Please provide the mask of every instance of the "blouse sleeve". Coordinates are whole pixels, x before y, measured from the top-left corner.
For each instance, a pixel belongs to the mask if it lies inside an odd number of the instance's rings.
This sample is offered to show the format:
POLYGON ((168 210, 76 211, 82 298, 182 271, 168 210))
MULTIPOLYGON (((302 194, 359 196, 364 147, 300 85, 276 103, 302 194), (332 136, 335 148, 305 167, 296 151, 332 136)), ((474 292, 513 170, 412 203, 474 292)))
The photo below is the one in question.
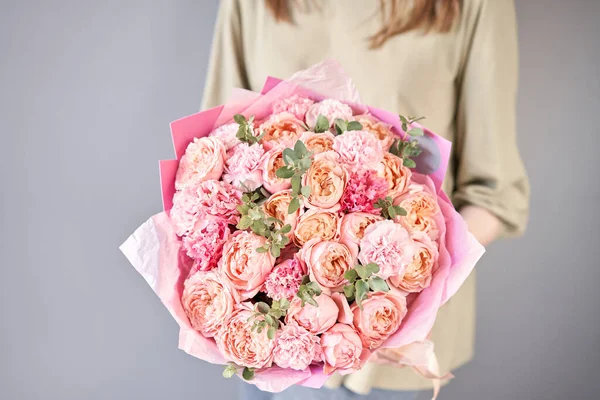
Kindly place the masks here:
POLYGON ((242 34, 242 21, 238 2, 234 0, 221 0, 219 8, 213 38, 212 47, 204 89, 202 104, 202 110, 222 104, 226 101, 232 89, 236 87, 249 88, 245 67, 242 34))
POLYGON ((518 75, 518 54, 516 20, 513 0, 481 0, 477 11, 462 74, 458 81, 459 95, 456 126, 457 130, 457 155, 455 192, 453 197, 457 208, 469 204, 484 208, 498 217, 503 225, 501 236, 508 237, 522 234, 527 223, 529 203, 529 182, 517 147, 516 136, 516 98, 518 75))

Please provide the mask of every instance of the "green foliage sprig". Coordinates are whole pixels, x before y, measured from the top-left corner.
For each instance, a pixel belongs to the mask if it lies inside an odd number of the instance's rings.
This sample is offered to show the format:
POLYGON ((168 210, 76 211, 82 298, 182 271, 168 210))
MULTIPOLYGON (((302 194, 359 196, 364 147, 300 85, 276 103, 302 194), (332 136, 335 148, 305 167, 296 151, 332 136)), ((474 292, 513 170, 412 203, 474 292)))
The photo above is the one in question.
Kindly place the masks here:
POLYGON ((236 138, 242 142, 246 143, 250 145, 257 143, 264 137, 264 131, 260 136, 255 136, 254 130, 253 128, 254 116, 250 116, 248 120, 246 117, 240 114, 236 114, 233 118, 234 120, 239 126, 238 130, 236 134, 236 138))
POLYGON ((354 131, 363 129, 362 124, 361 124, 357 121, 349 121, 338 118, 334 120, 334 126, 336 134, 336 135, 340 135, 347 131, 354 131))
POLYGON ((367 299, 369 290, 376 292, 380 291, 385 292, 389 291, 389 287, 383 279, 375 275, 380 269, 376 263, 371 263, 364 265, 358 265, 344 273, 344 277, 350 283, 343 288, 345 295, 349 302, 355 301, 361 310, 363 309, 362 302, 367 299))
POLYGON ((312 163, 311 154, 302 141, 298 140, 295 144, 293 149, 287 148, 283 150, 283 158, 285 165, 276 170, 276 176, 283 179, 291 179, 291 193, 292 197, 288 209, 288 214, 292 214, 300 208, 300 196, 306 197, 310 196, 311 192, 310 186, 302 186, 302 176, 310 167, 312 163))
POLYGON ((314 298, 315 296, 319 296, 322 292, 320 286, 315 282, 311 282, 308 275, 303 278, 302 283, 299 288, 297 293, 297 297, 301 298, 301 306, 304 307, 306 303, 310 304, 318 308, 318 304, 314 298))
POLYGON ((393 204, 393 199, 389 196, 385 198, 377 200, 374 205, 374 208, 381 209, 381 216, 386 219, 393 219, 397 216, 407 216, 407 211, 403 208, 399 206, 393 204))
POLYGON ((255 311, 248 321, 253 320, 253 324, 252 331, 257 331, 260 335, 266 328, 268 339, 274 339, 276 332, 280 325, 280 319, 285 316, 290 304, 288 300, 284 298, 284 299, 273 301, 270 306, 265 302, 259 302, 255 304, 255 311))

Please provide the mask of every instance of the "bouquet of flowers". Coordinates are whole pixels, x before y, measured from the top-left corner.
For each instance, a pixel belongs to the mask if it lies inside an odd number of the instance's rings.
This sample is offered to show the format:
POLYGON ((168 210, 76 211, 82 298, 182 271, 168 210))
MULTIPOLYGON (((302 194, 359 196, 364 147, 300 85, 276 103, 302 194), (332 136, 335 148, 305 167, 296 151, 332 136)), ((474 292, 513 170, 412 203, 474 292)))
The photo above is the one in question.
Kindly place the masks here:
POLYGON ((344 374, 357 370, 369 359, 411 365, 430 378, 439 379, 427 338, 439 308, 455 293, 484 251, 441 189, 451 144, 418 124, 419 118, 398 115, 363 105, 348 77, 335 62, 327 61, 282 81, 270 77, 261 94, 237 90, 228 104, 172 122, 172 134, 177 160, 160 161, 164 212, 151 217, 120 248, 161 299, 180 326, 179 348, 201 359, 224 366, 224 377, 239 375, 264 390, 278 392, 295 383, 319 388, 333 371, 344 374), (394 348, 395 358, 383 350, 394 348))

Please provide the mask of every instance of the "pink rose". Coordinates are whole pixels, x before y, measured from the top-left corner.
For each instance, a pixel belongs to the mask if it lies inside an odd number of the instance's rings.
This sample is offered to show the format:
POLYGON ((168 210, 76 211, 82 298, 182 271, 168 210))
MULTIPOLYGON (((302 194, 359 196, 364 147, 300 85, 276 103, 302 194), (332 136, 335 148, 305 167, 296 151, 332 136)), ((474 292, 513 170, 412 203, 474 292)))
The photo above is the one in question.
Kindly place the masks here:
POLYGON ((335 240, 339 239, 339 233, 340 217, 337 211, 322 210, 314 207, 300 216, 294 230, 294 243, 299 247, 301 247, 311 239, 318 238, 322 240, 335 240))
POLYGON ((314 154, 317 154, 333 150, 334 135, 330 132, 317 133, 311 132, 304 132, 300 139, 305 145, 308 150, 314 154))
POLYGON ((364 236, 364 232, 366 228, 375 222, 384 220, 382 217, 368 213, 362 212, 346 213, 341 222, 340 232, 341 232, 340 242, 343 243, 350 248, 354 249, 355 253, 358 253, 358 249, 360 241, 364 236))
POLYGON ((223 247, 223 254, 219 264, 219 269, 229 280, 243 299, 251 298, 258 293, 266 278, 274 267, 275 259, 269 252, 259 253, 255 250, 266 243, 266 238, 247 231, 236 231, 223 247))
POLYGON ((251 191, 255 190, 263 184, 263 175, 262 171, 264 150, 261 144, 255 144, 251 146, 246 143, 241 143, 227 152, 225 166, 225 174, 222 176, 224 181, 231 184, 240 189, 246 191, 251 191))
POLYGON ((280 300, 284 298, 291 301, 295 296, 302 282, 305 272, 302 266, 295 257, 284 261, 275 266, 266 279, 264 283, 264 291, 266 292, 267 296, 274 300, 280 300))
POLYGON ((292 199, 291 190, 284 190, 273 194, 263 203, 263 209, 266 215, 280 220, 291 226, 291 230, 287 235, 288 239, 293 239, 293 233, 297 223, 297 221, 304 209, 301 207, 295 212, 291 214, 288 214, 289 205, 292 199))
POLYGON ((353 325, 353 315, 349 304, 347 299, 343 293, 336 292, 331 295, 332 300, 335 302, 339 310, 338 318, 337 321, 348 325, 353 325))
POLYGON ((431 284, 432 274, 437 264, 439 256, 437 244, 428 236, 422 232, 416 232, 411 236, 417 246, 417 250, 412 262, 407 267, 403 276, 393 276, 389 278, 390 285, 397 288, 406 293, 416 293, 420 292, 431 284))
POLYGON ((226 359, 240 366, 259 369, 270 367, 272 364, 275 341, 268 338, 266 329, 259 333, 256 331, 252 331, 253 323, 252 317, 254 313, 251 303, 247 302, 238 305, 236 309, 226 321, 222 327, 220 332, 216 337, 217 346, 226 359))
POLYGON ((273 105, 273 114, 277 114, 285 112, 290 113, 300 120, 304 120, 305 115, 310 108, 314 103, 314 101, 308 98, 297 96, 299 95, 294 95, 288 98, 279 100, 273 105))
POLYGON ((352 116, 352 110, 350 106, 334 99, 326 99, 311 106, 306 114, 305 119, 307 124, 310 129, 314 129, 319 115, 322 115, 327 118, 331 126, 333 126, 335 119, 339 118, 345 120, 349 120, 352 116))
POLYGON ((386 339, 398 330, 402 321, 407 313, 406 298, 389 292, 377 292, 369 294, 369 298, 362 302, 363 309, 362 310, 355 304, 352 308, 354 325, 362 341, 364 347, 374 349, 381 346, 386 339))
POLYGON ((378 168, 384 154, 381 142, 370 133, 365 131, 349 131, 335 137, 333 148, 340 156, 340 162, 351 169, 366 168, 378 168))
POLYGON ((345 191, 340 203, 342 211, 349 212, 367 212, 378 215, 381 211, 373 206, 380 199, 385 198, 388 194, 388 184, 386 180, 378 175, 376 171, 372 170, 359 169, 359 170, 351 174, 345 191))
POLYGON ((204 213, 220 217, 226 219, 229 224, 237 224, 239 217, 239 212, 236 207, 241 204, 242 192, 237 189, 233 186, 225 182, 212 180, 202 182, 196 190, 197 198, 197 213, 200 214, 204 213))
POLYGON ((236 136, 240 126, 236 123, 230 123, 221 126, 212 131, 209 135, 209 137, 215 137, 221 139, 224 145, 226 150, 229 150, 241 143, 236 136))
POLYGON ((336 371, 342 375, 351 373, 361 368, 366 362, 370 355, 370 350, 363 348, 361 339, 356 331, 349 325, 338 323, 321 335, 321 343, 323 354, 324 364, 324 373, 328 375, 336 371))
POLYGON ((406 229, 390 220, 375 222, 365 229, 364 236, 360 242, 360 252, 358 258, 363 265, 370 263, 375 263, 379 266, 380 270, 377 275, 384 279, 397 275, 402 276, 415 255, 417 248, 406 229))
POLYGON ((219 179, 223 173, 224 167, 225 147, 220 139, 212 137, 204 137, 202 138, 195 138, 187 147, 185 152, 180 161, 176 176, 175 186, 177 190, 181 190, 190 185, 195 185, 200 182, 212 179, 219 179))
POLYGON ((339 156, 335 153, 330 151, 315 155, 310 167, 303 176, 303 185, 311 186, 311 193, 307 200, 306 206, 310 208, 318 208, 327 209, 336 206, 343 194, 347 184, 348 178, 348 174, 345 168, 339 164, 339 156))
POLYGON ((399 216, 395 219, 411 233, 420 232, 426 233, 434 241, 439 238, 439 227, 441 216, 434 185, 429 177, 419 176, 425 178, 425 184, 412 183, 408 188, 407 192, 397 198, 393 203, 403 208, 407 211, 407 216, 399 216))
POLYGON ((282 327, 277 333, 275 340, 275 348, 273 354, 275 364, 282 368, 290 368, 296 370, 305 370, 321 352, 320 345, 320 338, 301 327, 295 324, 291 324, 282 327))
POLYGON ((189 235, 183 237, 182 243, 188 255, 198 262, 194 264, 194 268, 205 271, 215 268, 222 255, 222 249, 224 244, 228 239, 231 233, 226 219, 206 214, 197 218, 196 223, 189 235))
POLYGON ((297 119, 292 113, 285 113, 273 114, 259 126, 257 133, 260 134, 264 134, 263 138, 261 142, 267 150, 269 150, 275 147, 293 147, 295 143, 306 129, 302 121, 297 119))
POLYGON ((320 334, 324 332, 335 324, 339 314, 339 310, 336 304, 332 298, 324 293, 314 298, 319 307, 317 307, 307 303, 303 306, 300 298, 296 297, 291 301, 285 320, 287 324, 297 324, 306 329, 313 334, 320 334))
POLYGON ((223 278, 218 271, 214 271, 204 272, 200 271, 190 275, 184 283, 184 288, 181 300, 183 308, 190 321, 192 327, 200 332, 206 337, 212 337, 216 335, 225 320, 233 311, 236 301, 236 295, 234 289, 223 278))
POLYGON ((410 183, 412 174, 411 170, 403 165, 403 160, 400 158, 386 151, 381 161, 382 167, 379 171, 380 176, 385 179, 388 185, 387 190, 388 191, 387 195, 393 199, 395 199, 402 194, 406 192, 410 183))
POLYGON ((385 151, 389 150, 392 144, 395 137, 391 129, 392 125, 383 122, 371 115, 363 114, 362 115, 354 116, 352 120, 358 121, 362 126, 362 130, 369 132, 376 138, 381 141, 382 147, 385 151))
POLYGON ((353 267, 356 263, 356 255, 345 245, 341 243, 330 241, 323 241, 319 238, 315 238, 306 243, 299 253, 299 257, 307 266, 311 280, 318 283, 325 293, 330 293, 336 291, 341 291, 344 285, 348 282, 344 277, 345 272, 353 267))
POLYGON ((283 148, 280 147, 269 150, 264 157, 264 164, 262 168, 263 172, 263 185, 266 190, 272 193, 277 192, 291 188, 291 180, 280 178, 276 176, 276 171, 285 165, 282 154, 283 152, 283 148))

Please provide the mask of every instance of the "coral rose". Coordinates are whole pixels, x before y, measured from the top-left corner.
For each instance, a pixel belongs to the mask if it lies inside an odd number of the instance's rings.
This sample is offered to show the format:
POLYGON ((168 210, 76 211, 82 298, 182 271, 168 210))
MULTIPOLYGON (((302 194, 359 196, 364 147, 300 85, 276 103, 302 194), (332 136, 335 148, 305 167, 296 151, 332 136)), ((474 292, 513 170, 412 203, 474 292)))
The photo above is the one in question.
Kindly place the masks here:
POLYGON ((330 132, 317 133, 311 132, 304 132, 300 139, 305 145, 308 150, 314 154, 317 154, 333 150, 334 135, 330 132))
POLYGON ((195 138, 187 147, 185 152, 180 161, 176 175, 175 186, 176 190, 181 190, 190 185, 195 185, 200 182, 211 179, 220 179, 224 169, 225 147, 223 143, 220 139, 213 137, 204 137, 202 138, 195 138))
POLYGON ((318 305, 317 307, 307 303, 303 307, 300 298, 296 297, 291 301, 286 317, 286 324, 297 324, 314 334, 321 334, 327 330, 335 324, 339 314, 339 310, 334 299, 323 293, 314 298, 318 305))
POLYGON ((292 199, 291 190, 282 190, 284 191, 277 192, 271 195, 263 204, 263 209, 266 215, 280 220, 285 224, 289 224, 291 227, 291 231, 287 234, 288 238, 292 239, 296 225, 297 227, 297 221, 304 209, 301 207, 295 212, 291 214, 288 214, 288 208, 292 199))
POLYGON ((296 225, 294 232, 294 243, 299 247, 304 246, 310 239, 317 238, 328 241, 329 240, 335 240, 339 239, 339 227, 341 220, 338 212, 334 211, 316 209, 311 209, 300 216, 296 225))
POLYGON ((407 267, 403 276, 393 276, 389 278, 390 285, 397 288, 406 293, 417 293, 428 287, 431 282, 433 272, 437 264, 439 256, 437 244, 428 236, 422 232, 416 232, 411 236, 418 248, 412 261, 407 267))
POLYGON ((381 346, 388 337, 397 331, 407 313, 406 298, 389 292, 377 292, 370 293, 368 299, 362 301, 362 311, 356 304, 352 306, 353 320, 354 325, 362 341, 364 347, 371 349, 381 346))
POLYGON ((352 212, 344 215, 341 221, 340 230, 340 242, 353 249, 357 254, 360 241, 364 236, 365 229, 370 225, 375 222, 384 220, 379 216, 364 212, 352 212))
POLYGON ((383 157, 382 162, 381 160, 382 167, 379 171, 379 175, 385 179, 388 185, 387 190, 387 195, 393 199, 394 199, 406 192, 411 181, 412 172, 409 168, 404 166, 402 159, 388 152, 386 152, 383 157))
POLYGON ((407 211, 407 216, 399 216, 394 219, 404 226, 411 234, 415 232, 424 232, 434 241, 439 238, 440 214, 440 210, 435 193, 435 187, 429 177, 420 176, 425 180, 425 184, 412 183, 409 187, 407 192, 397 198, 393 203, 403 208, 407 211))
POLYGON ((310 167, 303 176, 303 185, 308 185, 311 189, 311 193, 306 202, 306 207, 327 209, 336 206, 342 197, 344 193, 348 180, 348 174, 346 170, 339 162, 339 156, 335 153, 330 151, 315 155, 310 167))
POLYGON ((368 359, 370 355, 370 351, 364 348, 360 337, 353 327, 345 324, 338 323, 321 335, 321 346, 323 352, 324 368, 324 374, 330 374, 336 371, 342 375, 351 373, 361 368, 368 359))
POLYGON ((267 150, 269 150, 275 147, 293 147, 295 143, 300 137, 302 133, 306 131, 304 124, 291 113, 284 112, 277 114, 273 114, 259 126, 257 133, 264 134, 261 142, 267 150))
POLYGON ((307 242, 298 254, 299 258, 305 263, 308 269, 311 280, 318 283, 325 293, 329 293, 342 290, 343 286, 348 282, 344 277, 345 272, 354 267, 356 263, 356 255, 344 244, 332 241, 322 241, 318 237, 307 242))

